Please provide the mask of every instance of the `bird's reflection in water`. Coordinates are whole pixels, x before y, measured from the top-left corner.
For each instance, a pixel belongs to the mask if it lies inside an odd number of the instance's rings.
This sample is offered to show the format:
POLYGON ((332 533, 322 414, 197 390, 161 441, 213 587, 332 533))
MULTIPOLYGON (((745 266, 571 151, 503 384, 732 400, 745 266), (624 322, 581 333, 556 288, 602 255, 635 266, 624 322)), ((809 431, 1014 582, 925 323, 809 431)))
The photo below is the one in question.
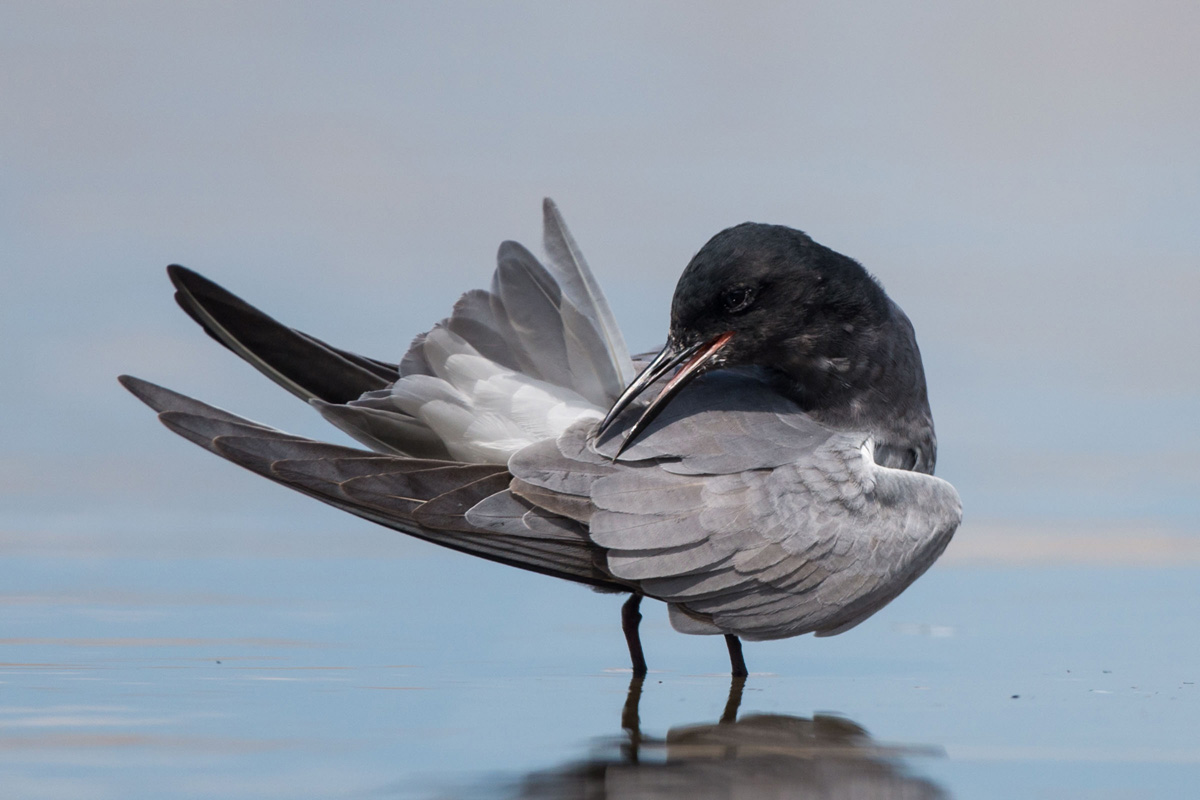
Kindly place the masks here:
POLYGON ((531 773, 513 782, 491 788, 497 795, 517 798, 599 800, 655 798, 684 800, 782 798, 941 800, 950 796, 933 782, 909 773, 904 756, 941 754, 940 748, 888 746, 874 741, 862 727, 842 717, 819 715, 808 718, 779 714, 753 714, 737 718, 745 679, 734 679, 724 713, 717 723, 676 726, 662 739, 641 735, 638 711, 643 679, 633 678, 621 721, 626 735, 613 746, 603 747, 593 757, 557 768, 531 773))

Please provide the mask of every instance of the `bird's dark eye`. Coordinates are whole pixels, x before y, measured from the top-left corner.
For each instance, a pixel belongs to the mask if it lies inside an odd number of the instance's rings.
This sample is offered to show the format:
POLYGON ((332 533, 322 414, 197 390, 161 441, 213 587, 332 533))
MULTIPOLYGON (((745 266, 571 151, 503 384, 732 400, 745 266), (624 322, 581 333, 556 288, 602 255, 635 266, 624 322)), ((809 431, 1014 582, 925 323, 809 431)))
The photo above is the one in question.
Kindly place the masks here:
POLYGON ((736 313, 745 310, 752 302, 754 298, 754 291, 750 286, 738 285, 725 290, 722 294, 722 302, 725 308, 728 313, 736 313))

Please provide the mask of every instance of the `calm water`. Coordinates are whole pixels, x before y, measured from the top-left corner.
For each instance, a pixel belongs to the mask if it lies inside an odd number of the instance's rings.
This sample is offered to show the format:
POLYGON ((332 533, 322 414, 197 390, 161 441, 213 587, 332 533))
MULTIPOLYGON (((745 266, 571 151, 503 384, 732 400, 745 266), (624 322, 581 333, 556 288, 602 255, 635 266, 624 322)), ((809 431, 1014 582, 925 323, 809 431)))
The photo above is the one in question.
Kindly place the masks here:
POLYGON ((940 565, 888 608, 848 635, 746 645, 751 675, 744 687, 731 686, 722 641, 674 634, 661 604, 647 604, 643 635, 652 672, 642 686, 631 685, 618 620, 620 599, 379 534, 377 548, 305 547, 226 557, 139 557, 132 551, 9 549, 0 565, 0 798, 615 797, 1128 798, 1193 796, 1200 774, 1200 569, 1194 561, 1174 565, 1037 567, 940 565))

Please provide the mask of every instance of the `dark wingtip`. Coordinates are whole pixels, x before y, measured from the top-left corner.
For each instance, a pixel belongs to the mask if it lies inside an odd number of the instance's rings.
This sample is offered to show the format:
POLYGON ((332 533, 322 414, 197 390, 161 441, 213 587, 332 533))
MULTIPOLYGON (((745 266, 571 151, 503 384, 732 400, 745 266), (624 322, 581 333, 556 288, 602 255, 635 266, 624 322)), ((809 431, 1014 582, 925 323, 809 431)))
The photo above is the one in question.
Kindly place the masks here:
POLYGON ((122 374, 117 377, 118 382, 128 391, 144 401, 144 395, 148 387, 155 386, 148 382, 134 376, 126 374, 122 374))
POLYGON ((138 399, 157 412, 161 412, 167 407, 169 399, 177 394, 158 385, 127 374, 121 374, 117 379, 121 385, 138 399))
POLYGON ((203 278, 199 274, 179 264, 169 264, 166 269, 168 277, 177 290, 183 290, 187 284, 191 280, 195 278, 203 278))
POLYGON ((214 287, 222 294, 227 294, 227 291, 199 273, 193 270, 178 264, 171 264, 166 269, 167 275, 177 291, 189 294, 194 294, 198 292, 211 291, 214 287))
POLYGON ((195 271, 177 264, 171 264, 166 269, 167 275, 175 289, 175 300, 186 313, 207 330, 206 322, 199 313, 199 309, 203 307, 200 296, 229 294, 219 286, 195 271))
POLYGON ((117 377, 122 386, 157 413, 160 419, 167 427, 193 441, 207 447, 200 440, 182 433, 179 426, 169 418, 172 413, 198 416, 210 421, 221 421, 266 430, 274 430, 267 426, 244 418, 156 384, 128 375, 122 375, 117 377))

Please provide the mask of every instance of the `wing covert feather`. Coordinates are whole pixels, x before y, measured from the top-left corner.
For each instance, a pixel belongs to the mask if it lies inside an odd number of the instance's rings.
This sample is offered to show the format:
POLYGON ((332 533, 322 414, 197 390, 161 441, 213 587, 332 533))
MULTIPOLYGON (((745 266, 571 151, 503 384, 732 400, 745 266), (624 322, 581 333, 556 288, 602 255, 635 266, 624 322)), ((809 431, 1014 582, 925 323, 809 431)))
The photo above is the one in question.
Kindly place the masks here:
POLYGON ((539 487, 545 494, 566 493, 591 507, 587 519, 592 540, 606 550, 606 568, 617 578, 637 582, 646 594, 673 604, 672 619, 684 621, 688 631, 729 632, 750 639, 780 638, 806 632, 831 633, 853 626, 887 603, 934 562, 955 530, 962 514, 957 495, 948 483, 928 475, 877 466, 872 459, 872 443, 865 435, 837 433, 818 425, 763 383, 734 375, 711 375, 690 386, 616 463, 606 457, 623 431, 596 447, 588 438, 592 423, 582 423, 561 434, 553 448, 544 441, 515 455, 508 466, 517 480, 535 489, 524 496, 536 506, 539 487))

